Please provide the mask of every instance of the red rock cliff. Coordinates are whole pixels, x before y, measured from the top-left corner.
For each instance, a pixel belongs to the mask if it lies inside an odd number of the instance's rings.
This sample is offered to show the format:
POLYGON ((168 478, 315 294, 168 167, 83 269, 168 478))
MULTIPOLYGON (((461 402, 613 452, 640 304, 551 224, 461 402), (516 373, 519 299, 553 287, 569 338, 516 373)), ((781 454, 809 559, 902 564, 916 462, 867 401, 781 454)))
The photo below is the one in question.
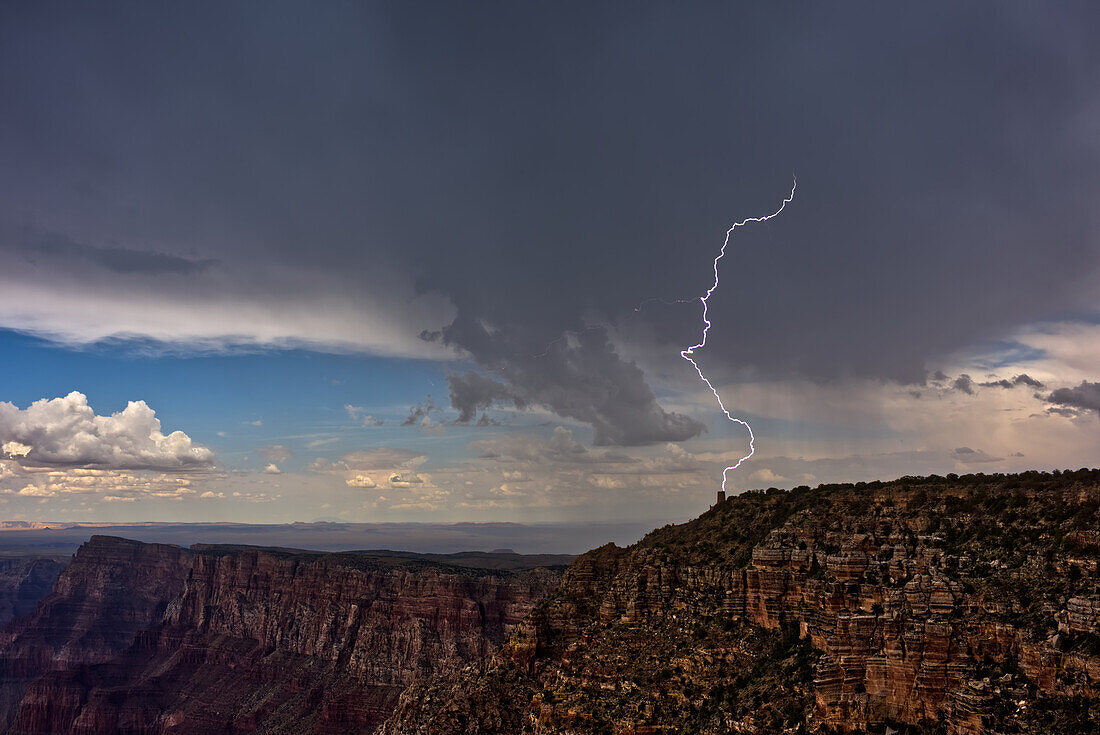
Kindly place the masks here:
POLYGON ((466 672, 419 683, 407 690, 383 732, 389 735, 468 733, 640 733, 937 732, 964 735, 1016 732, 1091 733, 1100 710, 1100 471, 1057 475, 935 478, 744 495, 722 502, 694 522, 659 529, 628 550, 606 546, 576 560, 556 593, 543 602, 491 660, 466 672))
POLYGON ((497 572, 457 568, 438 563, 355 554, 300 553, 250 549, 185 549, 97 536, 82 548, 34 615, 12 629, 0 657, 5 690, 11 693, 5 709, 10 733, 99 733, 370 732, 390 712, 401 690, 421 677, 454 671, 489 654, 559 579, 549 569, 497 572))

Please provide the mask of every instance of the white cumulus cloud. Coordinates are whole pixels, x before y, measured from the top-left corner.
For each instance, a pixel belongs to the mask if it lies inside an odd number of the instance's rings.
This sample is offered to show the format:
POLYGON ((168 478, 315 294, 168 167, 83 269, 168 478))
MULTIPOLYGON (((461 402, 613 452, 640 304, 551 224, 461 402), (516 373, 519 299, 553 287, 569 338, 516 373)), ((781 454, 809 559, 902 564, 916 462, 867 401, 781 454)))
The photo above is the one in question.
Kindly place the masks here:
POLYGON ((0 441, 9 456, 18 457, 21 464, 112 469, 186 470, 207 469, 213 465, 214 455, 210 449, 193 443, 191 438, 181 430, 165 434, 154 410, 143 401, 131 401, 122 411, 106 416, 95 415, 84 394, 74 391, 64 397, 37 400, 24 410, 9 402, 0 402, 0 441))

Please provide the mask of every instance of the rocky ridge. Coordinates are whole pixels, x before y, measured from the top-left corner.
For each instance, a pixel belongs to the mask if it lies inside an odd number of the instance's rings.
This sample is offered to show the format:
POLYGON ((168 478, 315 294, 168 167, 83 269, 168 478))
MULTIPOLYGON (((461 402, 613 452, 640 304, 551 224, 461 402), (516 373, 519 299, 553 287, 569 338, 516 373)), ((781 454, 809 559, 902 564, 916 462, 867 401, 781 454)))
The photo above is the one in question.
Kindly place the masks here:
POLYGON ((892 482, 747 493, 719 504, 693 522, 659 529, 628 549, 608 545, 578 558, 555 593, 542 602, 493 657, 453 675, 422 681, 407 690, 381 732, 391 735, 466 733, 673 733, 900 732, 975 735, 982 733, 1086 733, 1100 717, 1100 470, 1069 473, 916 478, 892 482))

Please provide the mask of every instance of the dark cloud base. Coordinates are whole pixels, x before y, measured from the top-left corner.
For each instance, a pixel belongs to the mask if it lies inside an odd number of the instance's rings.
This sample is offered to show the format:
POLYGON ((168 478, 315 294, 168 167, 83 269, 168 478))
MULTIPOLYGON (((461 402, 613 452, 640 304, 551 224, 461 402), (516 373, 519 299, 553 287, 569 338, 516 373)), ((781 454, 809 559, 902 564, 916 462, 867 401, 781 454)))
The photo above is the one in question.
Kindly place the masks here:
POLYGON ((541 406, 561 416, 578 420, 593 426, 595 445, 637 445, 691 439, 706 430, 705 425, 689 416, 663 410, 637 365, 623 360, 613 347, 604 328, 587 329, 554 341, 541 352, 533 353, 528 342, 513 335, 510 329, 489 330, 482 322, 461 316, 441 331, 444 342, 467 351, 482 367, 501 377, 499 382, 473 371, 448 376, 452 406, 459 411, 459 421, 470 421, 478 411, 494 405, 509 403, 517 408, 541 406))
POLYGON ((1070 388, 1061 388, 1054 391, 1046 398, 1049 402, 1062 407, 1061 409, 1055 408, 1050 410, 1055 412, 1076 414, 1083 411, 1095 411, 1100 412, 1100 382, 1083 381, 1080 385, 1070 388))

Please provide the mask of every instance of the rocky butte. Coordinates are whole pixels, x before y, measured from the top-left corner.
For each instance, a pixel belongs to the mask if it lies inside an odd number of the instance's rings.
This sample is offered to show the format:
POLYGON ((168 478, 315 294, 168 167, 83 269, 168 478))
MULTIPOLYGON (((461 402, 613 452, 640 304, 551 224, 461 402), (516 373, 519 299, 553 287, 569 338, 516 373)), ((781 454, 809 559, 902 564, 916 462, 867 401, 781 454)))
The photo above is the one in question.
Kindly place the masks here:
POLYGON ((385 735, 744 733, 925 733, 951 735, 1094 732, 1100 708, 1100 470, 1047 474, 948 476, 746 493, 723 501, 692 522, 657 529, 629 548, 606 545, 577 558, 564 573, 516 555, 431 556, 374 552, 332 554, 240 547, 176 547, 97 537, 83 547, 34 612, 8 624, 0 651, 0 719, 10 733, 381 733, 385 735))

